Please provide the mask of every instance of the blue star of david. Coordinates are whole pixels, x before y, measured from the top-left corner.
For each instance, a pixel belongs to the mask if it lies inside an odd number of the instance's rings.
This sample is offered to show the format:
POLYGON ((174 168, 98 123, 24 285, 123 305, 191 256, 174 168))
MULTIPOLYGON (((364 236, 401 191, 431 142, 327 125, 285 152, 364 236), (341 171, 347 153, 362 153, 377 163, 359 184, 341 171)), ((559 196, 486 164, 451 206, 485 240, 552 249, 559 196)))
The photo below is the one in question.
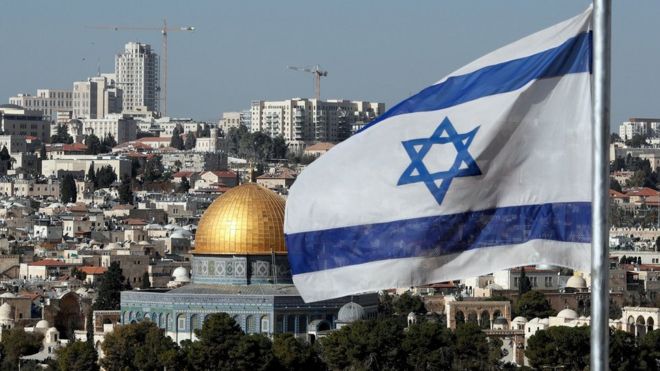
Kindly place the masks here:
POLYGON ((423 138, 404 141, 402 143, 411 160, 411 164, 405 169, 398 182, 398 186, 414 183, 423 182, 439 204, 441 204, 454 178, 460 177, 477 176, 482 174, 474 159, 468 152, 468 148, 472 142, 479 128, 477 127, 468 133, 458 134, 449 119, 445 118, 429 138, 423 138), (447 170, 430 173, 423 161, 430 150, 435 144, 452 144, 456 150, 457 154, 451 167, 447 170))

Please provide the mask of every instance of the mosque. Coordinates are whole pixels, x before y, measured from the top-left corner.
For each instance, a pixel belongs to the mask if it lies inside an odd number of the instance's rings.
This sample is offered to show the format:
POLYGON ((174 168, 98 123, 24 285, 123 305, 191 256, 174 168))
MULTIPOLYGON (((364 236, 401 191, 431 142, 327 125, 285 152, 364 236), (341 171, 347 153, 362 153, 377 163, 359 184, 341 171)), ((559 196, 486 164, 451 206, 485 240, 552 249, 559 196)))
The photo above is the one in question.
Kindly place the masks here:
POLYGON ((307 335, 308 325, 313 326, 323 323, 333 328, 345 319, 338 317, 340 309, 347 304, 362 307, 360 318, 375 318, 378 304, 377 294, 366 294, 310 303, 304 302, 293 284, 287 256, 283 230, 285 200, 272 191, 253 183, 248 183, 232 189, 216 199, 205 212, 199 222, 192 254, 192 279, 185 268, 177 268, 173 274, 174 279, 168 287, 177 287, 168 291, 133 290, 121 292, 121 322, 126 324, 149 319, 158 324, 173 339, 178 342, 188 339, 195 339, 194 329, 199 329, 208 314, 223 312, 230 314, 246 333, 262 333, 268 335, 279 333, 292 333, 301 337, 307 335))

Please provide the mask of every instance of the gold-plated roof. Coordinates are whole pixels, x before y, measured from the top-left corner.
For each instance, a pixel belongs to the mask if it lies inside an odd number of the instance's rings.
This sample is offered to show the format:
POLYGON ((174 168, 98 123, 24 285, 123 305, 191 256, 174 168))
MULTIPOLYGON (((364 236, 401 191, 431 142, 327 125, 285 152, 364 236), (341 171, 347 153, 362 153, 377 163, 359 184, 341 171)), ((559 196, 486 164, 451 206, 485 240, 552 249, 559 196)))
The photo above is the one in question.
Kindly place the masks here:
POLYGON ((216 199, 204 213, 200 220, 196 234, 194 254, 224 254, 257 255, 276 253, 286 253, 283 230, 285 203, 283 198, 271 191, 254 183, 248 183, 232 189, 216 199))

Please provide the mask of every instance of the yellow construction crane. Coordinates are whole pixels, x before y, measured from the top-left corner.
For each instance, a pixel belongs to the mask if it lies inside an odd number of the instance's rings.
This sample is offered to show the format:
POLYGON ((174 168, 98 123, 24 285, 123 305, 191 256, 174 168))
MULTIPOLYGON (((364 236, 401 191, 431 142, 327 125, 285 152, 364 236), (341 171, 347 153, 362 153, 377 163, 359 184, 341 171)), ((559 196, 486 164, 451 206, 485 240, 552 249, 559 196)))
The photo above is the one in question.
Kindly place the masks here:
POLYGON ((163 27, 143 27, 121 26, 104 25, 98 26, 90 26, 87 28, 98 29, 102 29, 118 31, 159 31, 162 35, 162 56, 163 60, 161 72, 161 85, 160 90, 162 97, 163 106, 161 110, 164 117, 167 113, 167 91, 168 69, 168 34, 171 32, 191 32, 195 30, 195 27, 190 26, 178 27, 168 27, 166 19, 163 19, 163 27))
POLYGON ((292 66, 287 66, 288 69, 297 71, 302 72, 312 73, 314 76, 314 80, 315 98, 320 101, 320 81, 321 77, 325 77, 329 74, 327 71, 321 69, 319 65, 313 66, 300 67, 292 66))

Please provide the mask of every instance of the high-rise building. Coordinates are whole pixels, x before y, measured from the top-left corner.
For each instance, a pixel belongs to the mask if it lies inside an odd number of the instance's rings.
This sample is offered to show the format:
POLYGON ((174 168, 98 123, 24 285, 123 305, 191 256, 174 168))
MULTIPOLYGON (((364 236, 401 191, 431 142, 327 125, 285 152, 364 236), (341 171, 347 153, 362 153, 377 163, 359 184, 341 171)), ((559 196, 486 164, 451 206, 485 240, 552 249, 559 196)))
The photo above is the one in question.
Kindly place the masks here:
POLYGON ((102 75, 89 78, 87 81, 79 81, 73 83, 73 117, 83 119, 101 119, 112 113, 120 113, 122 109, 121 103, 122 99, 122 91, 116 85, 115 74, 102 74, 102 75))
POLYGON ((19 94, 16 96, 9 98, 9 103, 23 107, 29 110, 35 110, 40 111, 49 118, 54 119, 56 118, 58 112, 67 112, 72 110, 72 92, 69 90, 38 89, 35 97, 29 94, 19 94))
POLYGON ((137 111, 145 111, 157 112, 159 108, 159 62, 158 55, 152 51, 151 46, 147 44, 130 42, 125 45, 124 51, 115 57, 115 72, 119 88, 123 91, 122 104, 122 112, 129 113, 137 111))
POLYGON ((636 135, 641 135, 655 137, 660 136, 660 118, 631 118, 619 126, 619 136, 624 140, 631 140, 636 135))
POLYGON ((337 100, 323 100, 296 98, 282 101, 253 101, 251 108, 251 121, 250 128, 252 132, 261 131, 273 137, 280 136, 284 138, 291 149, 302 150, 307 144, 315 142, 339 142, 349 137, 354 123, 370 121, 385 111, 385 103, 376 103, 361 101, 337 100))

